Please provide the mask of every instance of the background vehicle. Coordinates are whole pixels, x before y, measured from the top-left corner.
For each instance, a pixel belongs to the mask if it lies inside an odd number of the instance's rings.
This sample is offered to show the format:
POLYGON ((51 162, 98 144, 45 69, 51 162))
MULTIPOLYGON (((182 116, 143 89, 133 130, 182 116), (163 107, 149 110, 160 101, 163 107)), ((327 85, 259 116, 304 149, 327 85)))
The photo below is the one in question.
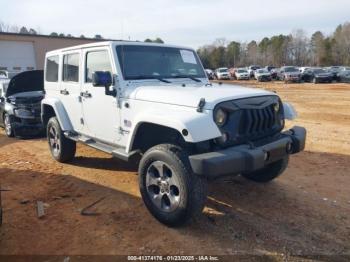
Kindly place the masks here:
MULTIPOLYGON (((53 158, 59 162, 68 162, 74 158, 78 141, 124 160, 139 158, 139 185, 142 198, 150 213, 161 222, 170 226, 180 225, 202 212, 207 194, 207 180, 226 175, 236 175, 241 174, 248 179, 263 183, 269 182, 283 173, 287 166, 290 154, 302 151, 305 145, 306 130, 301 127, 295 127, 291 130, 284 131, 285 119, 293 119, 296 113, 291 105, 283 102, 275 93, 259 89, 219 84, 210 84, 198 57, 192 49, 161 44, 118 41, 114 42, 102 42, 52 51, 46 54, 45 83, 46 98, 42 101, 42 120, 47 127, 48 145, 53 158)), ((221 69, 228 74, 227 69, 221 69)))
POLYGON ((0 81, 0 125, 5 128, 6 135, 10 137, 17 136, 21 136, 36 135, 42 133, 43 129, 40 116, 41 102, 44 96, 43 71, 41 70, 37 70, 35 71, 29 71, 18 74, 8 81, 0 81))
POLYGON ((209 80, 213 80, 214 78, 214 71, 210 69, 205 69, 205 71, 209 80))
POLYGON ((248 66, 247 70, 248 70, 250 77, 250 78, 254 78, 255 69, 256 70, 261 68, 261 66, 257 65, 251 65, 249 66, 248 66))
POLYGON ((7 71, 1 70, 0 71, 0 79, 9 78, 9 75, 7 71))
POLYGON ((254 76, 256 77, 254 78, 260 82, 266 81, 270 81, 272 80, 271 75, 269 71, 265 69, 257 69, 255 72, 254 76))
POLYGON ((304 82, 323 83, 331 83, 333 80, 333 75, 331 72, 327 72, 327 71, 321 68, 312 68, 314 69, 309 69, 305 71, 302 75, 302 79, 304 82))
POLYGON ((229 71, 228 69, 230 76, 230 78, 235 79, 236 79, 235 73, 237 69, 238 68, 235 68, 231 67, 230 69, 229 67, 229 71))
POLYGON ((287 83, 288 82, 300 82, 301 80, 301 74, 298 68, 293 66, 285 66, 281 68, 278 74, 278 79, 287 83))
POLYGON ((344 70, 340 71, 337 75, 337 81, 339 82, 346 83, 350 83, 350 70, 344 70))
POLYGON ((229 68, 222 67, 224 68, 219 68, 215 70, 215 78, 218 80, 228 80, 230 79, 230 75, 228 69, 229 68))
POLYGON ((311 67, 299 67, 300 74, 301 73, 303 73, 307 70, 311 69, 311 67))
POLYGON ((247 69, 243 68, 239 68, 235 70, 234 75, 237 80, 249 80, 250 78, 249 71, 248 73, 247 69))
POLYGON ((267 66, 263 69, 265 69, 270 72, 275 69, 277 68, 274 66, 267 66))

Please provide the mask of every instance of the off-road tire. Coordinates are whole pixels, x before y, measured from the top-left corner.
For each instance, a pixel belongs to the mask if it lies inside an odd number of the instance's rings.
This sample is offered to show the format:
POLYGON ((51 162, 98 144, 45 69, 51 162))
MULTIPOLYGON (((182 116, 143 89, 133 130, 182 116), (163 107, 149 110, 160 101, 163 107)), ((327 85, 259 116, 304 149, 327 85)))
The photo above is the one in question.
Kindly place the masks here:
POLYGON ((49 148, 53 158, 57 161, 63 163, 68 162, 74 158, 76 151, 76 142, 65 137, 65 136, 56 117, 53 117, 49 119, 47 126, 47 136, 49 148), (56 142, 57 147, 52 145, 52 140, 50 140, 54 138, 54 133, 53 135, 52 131, 55 130, 57 136, 55 136, 56 142))
POLYGON ((276 178, 284 172, 288 165, 289 160, 289 156, 286 157, 276 162, 272 163, 264 168, 250 173, 243 173, 242 176, 249 180, 260 183, 266 183, 271 181, 276 178))
POLYGON ((8 137, 14 137, 15 135, 12 124, 13 119, 9 114, 5 113, 3 119, 4 119, 4 123, 5 133, 8 137), (7 125, 9 124, 10 126, 8 127, 7 125))
POLYGON ((178 146, 170 144, 160 144, 149 149, 143 156, 140 162, 138 171, 139 175, 139 184, 141 195, 146 206, 151 214, 159 221, 165 225, 173 227, 182 225, 186 223, 201 214, 207 197, 207 180, 198 176, 193 173, 189 162, 188 155, 184 149, 178 146), (160 161, 164 163, 172 169, 178 179, 179 185, 179 197, 178 205, 175 210, 166 212, 156 205, 152 199, 147 186, 147 174, 150 167, 155 163, 160 161))

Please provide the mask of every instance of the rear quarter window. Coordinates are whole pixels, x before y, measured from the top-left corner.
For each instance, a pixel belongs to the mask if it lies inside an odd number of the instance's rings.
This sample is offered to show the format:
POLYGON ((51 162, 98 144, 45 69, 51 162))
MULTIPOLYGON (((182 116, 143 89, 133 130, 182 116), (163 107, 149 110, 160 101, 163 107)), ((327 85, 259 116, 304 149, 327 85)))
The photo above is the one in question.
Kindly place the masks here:
POLYGON ((51 56, 53 57, 48 57, 46 61, 46 69, 45 80, 48 82, 58 82, 58 75, 59 61, 59 57, 57 56, 51 56))

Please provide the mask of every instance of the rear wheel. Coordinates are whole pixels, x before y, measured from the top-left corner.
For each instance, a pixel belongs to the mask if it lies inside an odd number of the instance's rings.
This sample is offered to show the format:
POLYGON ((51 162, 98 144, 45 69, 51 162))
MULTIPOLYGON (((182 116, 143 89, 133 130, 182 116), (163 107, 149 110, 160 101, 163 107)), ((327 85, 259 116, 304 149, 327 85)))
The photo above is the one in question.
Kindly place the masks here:
POLYGON ((50 150, 53 157, 57 161, 62 163, 67 162, 73 159, 75 155, 76 149, 76 142, 65 137, 58 121, 56 117, 52 117, 48 122, 47 127, 47 137, 50 150))
POLYGON ((276 178, 284 172, 288 165, 289 160, 289 156, 286 157, 276 162, 272 163, 264 168, 250 173, 244 173, 241 175, 247 179, 260 183, 266 183, 271 181, 276 178))
POLYGON ((4 118, 4 122, 5 132, 8 137, 14 137, 14 132, 12 126, 12 120, 9 114, 5 113, 4 118))
POLYGON ((162 144, 149 149, 142 158, 139 167, 139 183, 141 195, 146 206, 152 215, 160 222, 169 226, 178 226, 183 224, 200 214, 203 209, 207 194, 207 181, 192 173, 187 154, 183 149, 177 146, 169 144, 162 144))

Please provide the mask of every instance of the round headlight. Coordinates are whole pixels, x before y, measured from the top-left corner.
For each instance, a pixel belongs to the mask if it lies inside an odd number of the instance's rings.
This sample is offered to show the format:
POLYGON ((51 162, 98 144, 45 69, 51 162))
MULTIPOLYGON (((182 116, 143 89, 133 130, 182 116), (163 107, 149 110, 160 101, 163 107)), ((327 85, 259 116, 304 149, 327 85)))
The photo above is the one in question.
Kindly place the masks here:
POLYGON ((277 113, 278 111, 279 113, 280 105, 277 101, 277 103, 275 103, 273 107, 274 107, 274 111, 277 113))
POLYGON ((217 125, 221 127, 222 126, 226 123, 227 117, 227 113, 223 110, 221 108, 217 110, 215 116, 215 121, 217 125))

